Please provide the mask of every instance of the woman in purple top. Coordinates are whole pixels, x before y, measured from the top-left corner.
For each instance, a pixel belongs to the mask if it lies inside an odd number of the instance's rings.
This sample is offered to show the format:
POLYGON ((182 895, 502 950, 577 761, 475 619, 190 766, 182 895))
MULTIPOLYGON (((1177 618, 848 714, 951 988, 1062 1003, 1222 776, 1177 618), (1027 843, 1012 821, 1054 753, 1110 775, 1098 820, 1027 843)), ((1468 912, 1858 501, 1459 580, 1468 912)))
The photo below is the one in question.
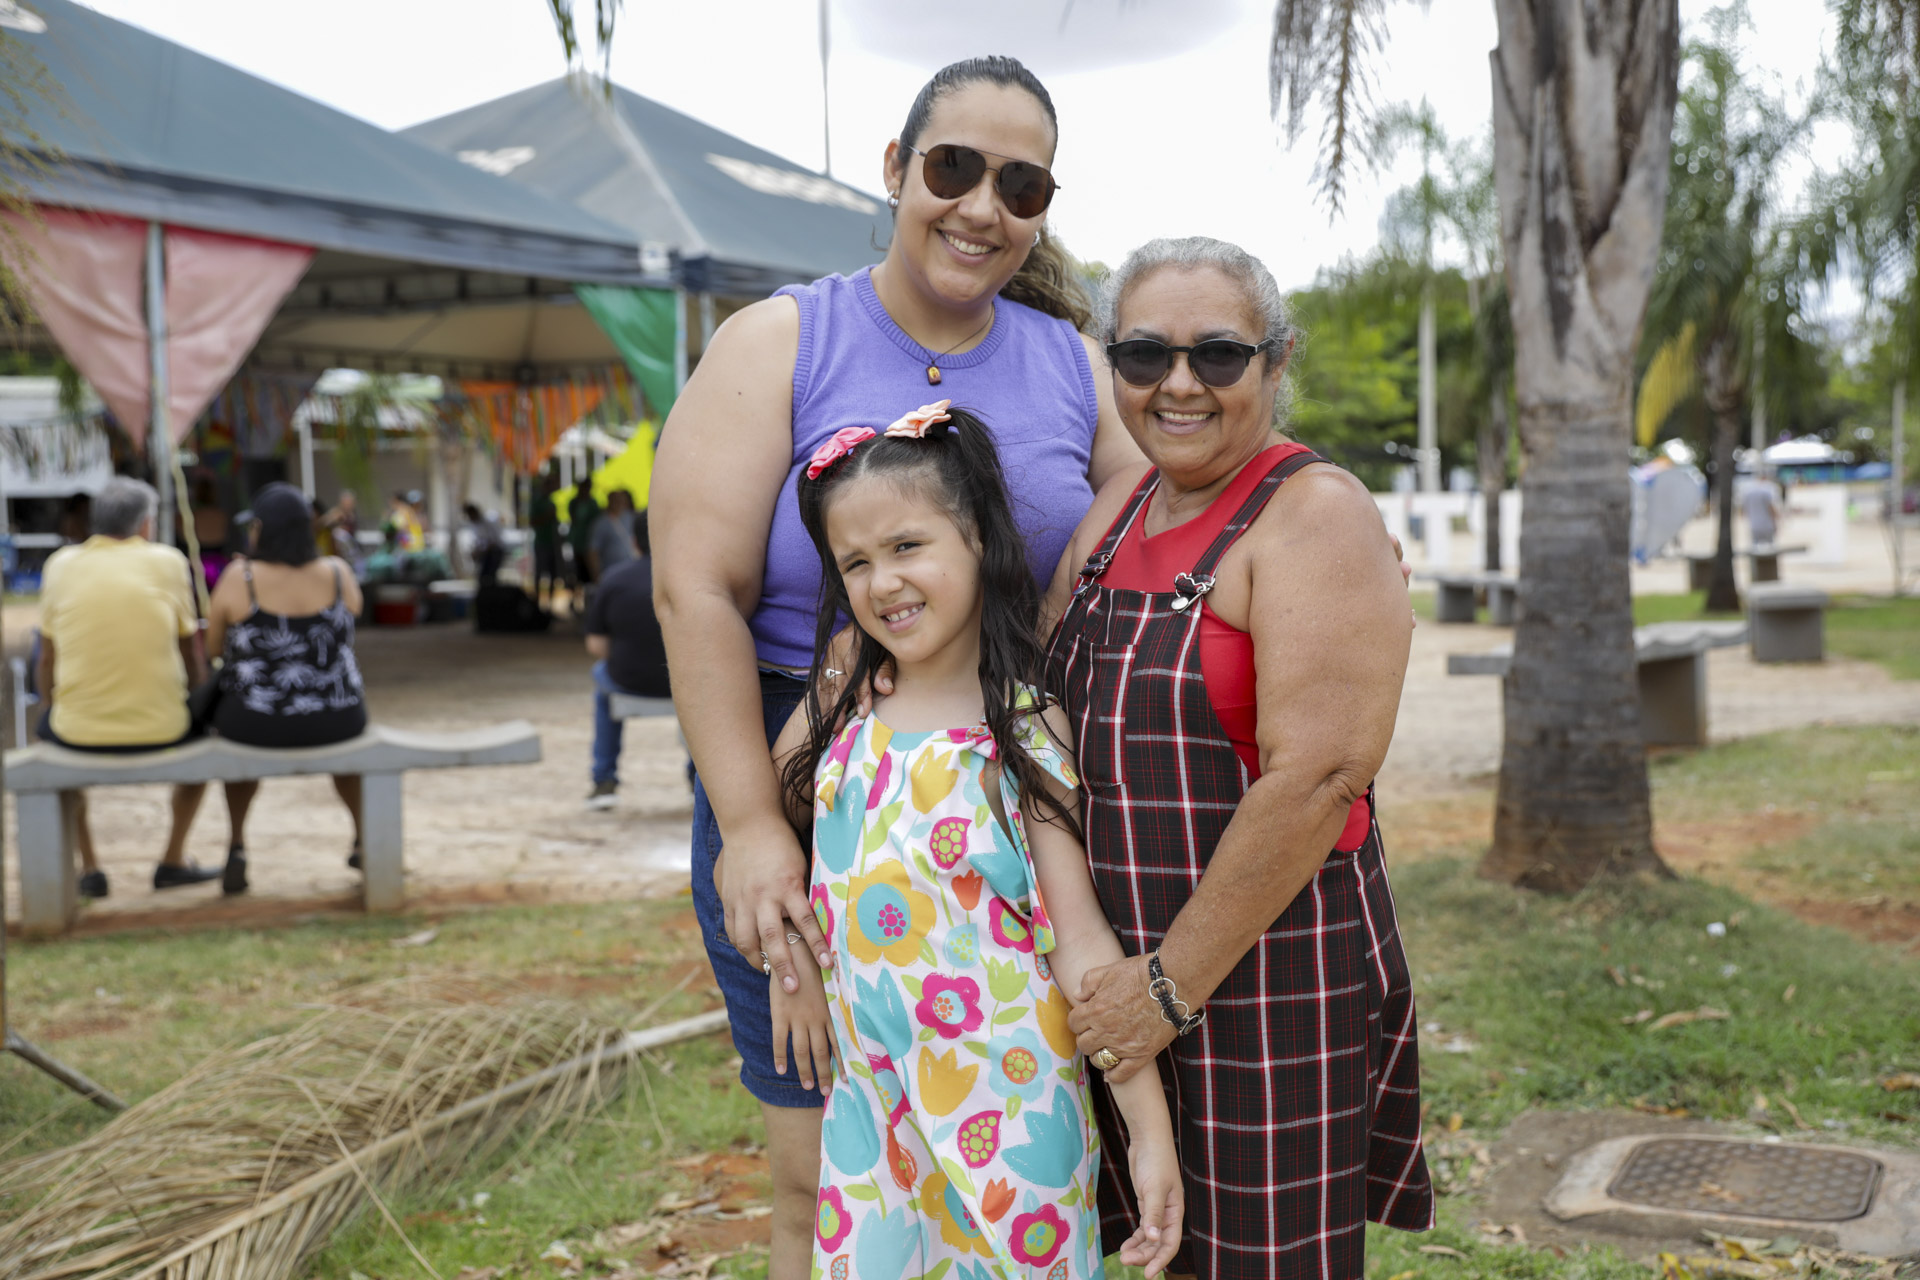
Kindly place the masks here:
POLYGON ((819 560, 799 521, 792 494, 800 468, 818 446, 843 426, 881 426, 923 403, 946 398, 980 416, 994 434, 1037 580, 1043 585, 1100 485, 1141 458, 1119 421, 1087 327, 1089 311, 1069 258, 1044 230, 1058 126, 1050 97, 1028 70, 1009 58, 980 58, 943 68, 918 95, 899 138, 887 146, 883 175, 896 228, 882 264, 784 291, 733 316, 718 332, 675 406, 662 440, 651 497, 658 611, 672 671, 675 701, 700 778, 695 793, 693 880, 696 909, 732 1022, 743 1082, 762 1103, 774 1186, 772 1280, 798 1280, 808 1274, 819 1151, 827 1024, 814 957, 828 955, 807 899, 808 858, 784 814, 767 746, 798 702, 811 658, 819 560), (790 1052, 786 1027, 802 1029, 790 1052))

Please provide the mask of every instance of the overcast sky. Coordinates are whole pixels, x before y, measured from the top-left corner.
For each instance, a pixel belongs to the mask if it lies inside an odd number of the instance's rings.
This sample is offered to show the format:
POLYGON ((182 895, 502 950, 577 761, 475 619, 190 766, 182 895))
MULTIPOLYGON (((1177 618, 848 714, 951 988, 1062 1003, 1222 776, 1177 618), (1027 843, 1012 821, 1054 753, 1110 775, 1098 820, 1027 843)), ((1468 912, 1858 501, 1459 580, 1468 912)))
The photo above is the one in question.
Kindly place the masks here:
MULTIPOLYGON (((1268 114, 1266 71, 1272 4, 1259 0, 832 0, 830 77, 833 175, 866 190, 879 190, 881 155, 927 74, 948 61, 976 53, 1011 52, 1026 59, 1048 86, 1062 118, 1053 225, 1077 255, 1115 263, 1134 245, 1161 234, 1210 234, 1238 242, 1265 259, 1286 286, 1306 285, 1319 268, 1373 247, 1384 197, 1417 174, 1417 159, 1408 155, 1390 172, 1353 171, 1344 215, 1333 220, 1313 189, 1317 122, 1291 151, 1268 114)), ((389 129, 404 127, 555 78, 566 66, 543 0, 90 0, 93 7, 389 129)), ((611 75, 619 83, 810 168, 824 160, 817 0, 625 0, 615 42, 611 75)), ((1373 90, 1377 102, 1430 100, 1446 130, 1459 137, 1485 132, 1491 116, 1487 54, 1497 38, 1489 0, 1434 0, 1391 7, 1389 45, 1378 61, 1373 90)), ((1748 62, 1792 88, 1810 83, 1831 28, 1822 0, 1753 0, 1748 62)), ((1703 0, 1681 0, 1690 31, 1710 6, 1703 0)), ((576 0, 590 28, 593 0, 576 0)))

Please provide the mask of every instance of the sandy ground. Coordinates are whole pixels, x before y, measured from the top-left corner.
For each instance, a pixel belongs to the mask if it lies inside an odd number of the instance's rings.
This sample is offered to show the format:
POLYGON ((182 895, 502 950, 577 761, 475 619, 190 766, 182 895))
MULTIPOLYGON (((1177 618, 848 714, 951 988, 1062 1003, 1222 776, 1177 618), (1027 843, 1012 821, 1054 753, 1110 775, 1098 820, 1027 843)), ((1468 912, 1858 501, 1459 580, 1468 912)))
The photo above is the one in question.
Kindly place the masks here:
MULTIPOLYGON (((589 662, 579 637, 565 623, 540 636, 480 636, 457 624, 410 629, 366 629, 358 642, 374 715, 384 723, 418 729, 454 729, 524 718, 540 731, 544 757, 538 765, 412 773, 405 778, 408 894, 413 903, 566 900, 660 895, 686 891, 691 800, 675 724, 666 718, 629 723, 619 802, 610 812, 585 810, 591 730, 589 662)), ((92 794, 92 826, 113 896, 86 906, 83 929, 158 922, 217 921, 355 908, 359 876, 343 864, 352 842, 348 818, 324 778, 266 782, 250 816, 247 837, 253 891, 247 898, 222 902, 216 885, 155 893, 148 885, 167 825, 168 791, 159 787, 117 788, 92 794)), ((1507 628, 1420 625, 1392 748, 1380 778, 1383 824, 1396 859, 1485 838, 1491 824, 1486 788, 1500 756, 1501 692, 1497 678, 1446 676, 1446 654, 1489 649, 1512 639, 1507 628)), ((1709 657, 1709 725, 1715 741, 1814 723, 1920 722, 1920 682, 1895 682, 1878 666, 1836 658, 1819 665, 1756 665, 1744 647, 1716 650, 1709 657)), ((191 833, 189 856, 215 866, 225 857, 228 816, 217 789, 208 795, 191 833)), ((32 607, 10 606, 5 617, 7 651, 16 654, 35 618, 32 607)), ((6 873, 9 920, 18 918, 10 801, 6 873)), ((1857 530, 1854 546, 1871 549, 1868 526, 1857 530)))

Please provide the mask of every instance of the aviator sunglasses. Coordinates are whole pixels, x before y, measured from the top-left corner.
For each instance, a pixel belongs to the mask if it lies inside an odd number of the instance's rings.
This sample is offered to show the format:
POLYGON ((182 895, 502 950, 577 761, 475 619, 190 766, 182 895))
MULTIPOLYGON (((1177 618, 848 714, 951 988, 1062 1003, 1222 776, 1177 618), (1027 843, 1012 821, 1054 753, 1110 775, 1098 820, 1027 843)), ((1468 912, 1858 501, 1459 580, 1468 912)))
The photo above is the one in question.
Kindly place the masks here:
POLYGON ((989 165, 985 154, 972 148, 954 144, 938 144, 924 151, 902 144, 904 150, 923 157, 923 179, 930 193, 941 200, 959 199, 973 190, 988 171, 996 175, 995 188, 1009 212, 1021 219, 1038 218, 1048 207, 1058 187, 1047 167, 1024 161, 1011 161, 999 166, 989 165))
POLYGON ((1192 375, 1204 385, 1214 388, 1231 387, 1241 379, 1254 355, 1268 350, 1276 344, 1271 338, 1256 345, 1228 339, 1210 339, 1191 346, 1170 346, 1153 339, 1135 339, 1108 344, 1105 351, 1114 369, 1125 382, 1136 387, 1153 387, 1169 374, 1175 353, 1186 353, 1192 375))

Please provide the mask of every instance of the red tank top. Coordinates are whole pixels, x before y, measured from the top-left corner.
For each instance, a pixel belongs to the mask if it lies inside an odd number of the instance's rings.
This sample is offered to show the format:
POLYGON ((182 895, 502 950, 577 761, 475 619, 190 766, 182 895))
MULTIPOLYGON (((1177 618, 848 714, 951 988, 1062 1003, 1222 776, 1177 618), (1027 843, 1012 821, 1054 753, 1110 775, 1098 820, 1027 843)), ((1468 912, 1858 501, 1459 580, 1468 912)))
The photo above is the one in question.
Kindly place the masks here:
MULTIPOLYGON (((1294 455, 1309 451, 1306 445, 1289 442, 1273 445, 1252 459, 1200 515, 1150 538, 1144 532, 1145 512, 1124 535, 1101 579, 1107 587, 1146 592, 1170 591, 1173 579, 1198 563, 1215 537, 1257 485, 1273 469, 1294 455)), ((1210 702, 1238 758, 1256 781, 1261 775, 1257 737, 1256 675, 1252 637, 1219 618, 1202 598, 1199 640, 1201 671, 1210 702)), ((1336 847, 1342 850, 1356 849, 1365 840, 1372 815, 1365 796, 1354 803, 1336 847)))

